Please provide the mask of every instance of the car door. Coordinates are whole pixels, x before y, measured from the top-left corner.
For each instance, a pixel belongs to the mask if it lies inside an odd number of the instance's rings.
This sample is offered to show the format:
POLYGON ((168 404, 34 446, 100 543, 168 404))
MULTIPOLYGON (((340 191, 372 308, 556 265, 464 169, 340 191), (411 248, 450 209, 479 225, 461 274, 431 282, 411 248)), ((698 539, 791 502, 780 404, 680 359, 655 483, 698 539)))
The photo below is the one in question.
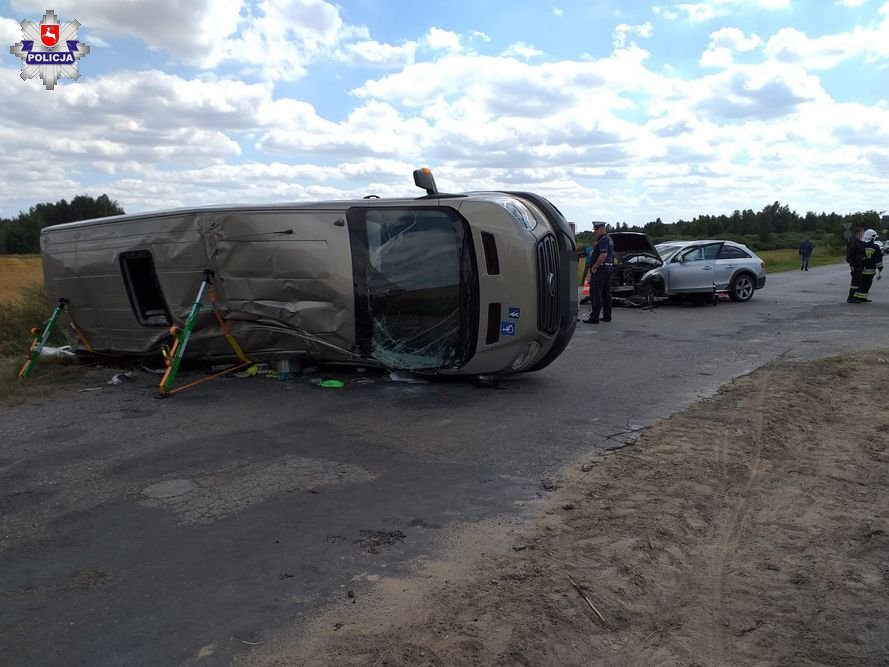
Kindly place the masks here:
POLYGON ((715 277, 715 261, 722 243, 698 245, 679 252, 671 262, 669 268, 669 292, 689 292, 708 291, 712 290, 715 277))
POLYGON ((724 244, 721 249, 716 263, 717 287, 721 290, 727 289, 737 269, 751 262, 752 258, 742 249, 732 245, 724 244))

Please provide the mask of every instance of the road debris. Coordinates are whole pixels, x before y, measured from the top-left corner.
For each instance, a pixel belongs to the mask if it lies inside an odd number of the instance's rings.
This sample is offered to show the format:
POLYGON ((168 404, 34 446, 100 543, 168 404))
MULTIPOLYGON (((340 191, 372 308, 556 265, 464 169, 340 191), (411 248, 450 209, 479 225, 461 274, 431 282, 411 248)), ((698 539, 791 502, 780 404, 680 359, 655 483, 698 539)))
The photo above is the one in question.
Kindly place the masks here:
POLYGON ((412 384, 428 384, 430 380, 428 380, 405 371, 392 371, 388 377, 389 381, 396 382, 400 382, 412 384))

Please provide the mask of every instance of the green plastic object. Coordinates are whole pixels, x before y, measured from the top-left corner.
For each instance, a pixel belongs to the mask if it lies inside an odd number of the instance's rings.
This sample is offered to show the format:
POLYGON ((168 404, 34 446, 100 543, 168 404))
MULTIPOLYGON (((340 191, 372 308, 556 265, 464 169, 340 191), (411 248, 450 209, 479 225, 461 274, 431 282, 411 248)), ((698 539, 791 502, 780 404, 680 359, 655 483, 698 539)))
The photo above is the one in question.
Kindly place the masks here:
POLYGON ((61 298, 58 303, 39 338, 35 338, 29 349, 26 361, 18 375, 19 379, 24 379, 28 377, 39 359, 42 351, 55 325, 60 314, 65 308, 67 303, 67 299, 61 298))
POLYGON ((329 379, 321 382, 319 386, 323 388, 341 388, 345 386, 345 383, 342 381, 334 379, 329 379))

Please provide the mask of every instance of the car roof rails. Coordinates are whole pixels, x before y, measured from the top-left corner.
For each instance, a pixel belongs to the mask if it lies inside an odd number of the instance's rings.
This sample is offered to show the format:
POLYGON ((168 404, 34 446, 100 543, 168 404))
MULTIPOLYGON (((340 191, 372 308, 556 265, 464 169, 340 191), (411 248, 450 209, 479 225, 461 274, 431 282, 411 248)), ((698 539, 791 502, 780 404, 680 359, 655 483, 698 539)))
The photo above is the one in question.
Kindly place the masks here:
POLYGON ((417 199, 448 198, 461 198, 467 196, 464 194, 456 194, 442 193, 438 191, 431 169, 425 167, 414 170, 413 174, 415 186, 425 190, 427 194, 425 196, 417 197, 417 199))

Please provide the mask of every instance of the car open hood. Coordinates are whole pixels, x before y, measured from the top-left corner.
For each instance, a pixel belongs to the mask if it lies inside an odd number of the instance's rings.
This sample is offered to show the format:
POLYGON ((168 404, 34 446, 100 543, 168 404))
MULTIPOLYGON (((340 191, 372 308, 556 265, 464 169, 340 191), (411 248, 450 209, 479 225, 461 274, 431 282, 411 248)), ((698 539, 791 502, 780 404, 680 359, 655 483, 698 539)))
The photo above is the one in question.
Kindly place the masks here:
POLYGON ((614 252, 617 257, 621 258, 632 255, 643 254, 647 254, 657 258, 662 259, 650 238, 645 233, 627 232, 612 232, 609 233, 614 245, 614 252))

